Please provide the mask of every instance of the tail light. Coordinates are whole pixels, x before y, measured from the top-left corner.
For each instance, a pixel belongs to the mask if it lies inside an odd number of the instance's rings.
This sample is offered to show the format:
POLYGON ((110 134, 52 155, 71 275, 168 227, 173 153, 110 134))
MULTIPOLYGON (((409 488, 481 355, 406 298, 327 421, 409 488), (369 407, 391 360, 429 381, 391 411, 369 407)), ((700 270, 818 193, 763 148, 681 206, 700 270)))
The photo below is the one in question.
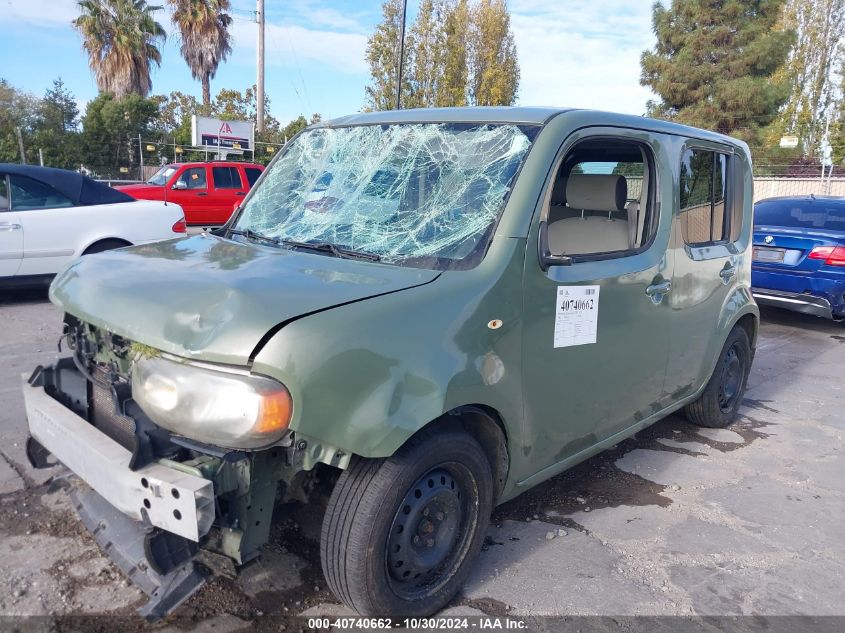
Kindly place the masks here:
POLYGON ((172 225, 172 232, 177 233, 186 233, 187 231, 186 222, 184 218, 182 218, 172 225))
POLYGON ((845 266, 845 246, 819 246, 812 249, 808 256, 810 259, 823 260, 823 264, 829 266, 845 266))

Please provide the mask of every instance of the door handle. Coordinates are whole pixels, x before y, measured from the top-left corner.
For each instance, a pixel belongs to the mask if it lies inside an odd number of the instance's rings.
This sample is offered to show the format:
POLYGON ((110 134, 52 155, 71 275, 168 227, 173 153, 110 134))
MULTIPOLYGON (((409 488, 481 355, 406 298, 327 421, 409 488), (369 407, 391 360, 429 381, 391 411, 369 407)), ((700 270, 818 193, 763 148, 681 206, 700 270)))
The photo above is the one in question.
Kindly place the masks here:
POLYGON ((657 304, 661 303, 664 295, 668 294, 671 290, 671 280, 658 283, 652 284, 646 288, 645 292, 651 299, 653 303, 657 304))
POLYGON ((20 230, 22 227, 22 225, 17 223, 11 223, 5 222, 0 224, 0 231, 5 231, 3 232, 9 231, 20 230))
POLYGON ((240 192, 236 192, 235 196, 244 196, 247 194, 244 192, 238 191, 240 192))
POLYGON ((206 196, 209 195, 205 192, 199 192, 198 191, 197 196, 206 196))
POLYGON ((719 274, 722 280, 723 284, 727 285, 730 281, 737 273, 737 269, 734 265, 726 264, 726 266, 721 270, 719 274))

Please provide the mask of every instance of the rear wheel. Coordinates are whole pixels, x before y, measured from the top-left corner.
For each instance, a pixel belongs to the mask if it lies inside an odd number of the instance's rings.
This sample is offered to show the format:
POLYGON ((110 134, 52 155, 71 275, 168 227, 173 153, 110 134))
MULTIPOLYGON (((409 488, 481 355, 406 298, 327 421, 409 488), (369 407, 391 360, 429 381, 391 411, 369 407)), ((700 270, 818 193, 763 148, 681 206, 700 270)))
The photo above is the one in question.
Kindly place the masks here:
POLYGON ((748 336, 744 328, 736 326, 728 336, 710 380, 698 400, 686 406, 685 413, 689 421, 702 427, 720 428, 728 426, 734 422, 739 407, 742 401, 751 365, 751 350, 748 336))
POLYGON ((125 247, 131 245, 130 243, 124 240, 113 238, 101 240, 90 245, 83 253, 83 255, 87 255, 125 247))
POLYGON ((384 616, 428 616, 445 606, 465 582, 471 565, 482 545, 492 506, 492 475, 489 463, 479 444, 464 431, 441 429, 413 439, 392 457, 379 460, 355 459, 339 479, 332 494, 323 523, 321 539, 322 566, 328 585, 340 600, 363 615, 384 616))

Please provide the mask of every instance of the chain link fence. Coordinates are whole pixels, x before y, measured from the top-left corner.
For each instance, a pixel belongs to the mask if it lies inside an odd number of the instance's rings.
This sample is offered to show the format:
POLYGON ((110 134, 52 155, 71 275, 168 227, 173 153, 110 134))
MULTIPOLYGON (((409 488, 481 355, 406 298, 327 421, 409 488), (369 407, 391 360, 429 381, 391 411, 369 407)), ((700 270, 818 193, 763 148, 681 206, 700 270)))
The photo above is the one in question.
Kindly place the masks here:
POLYGON ((281 143, 255 142, 255 148, 236 148, 219 150, 213 147, 201 148, 168 140, 157 140, 137 138, 119 143, 107 143, 102 145, 100 150, 89 154, 88 160, 79 166, 79 171, 95 179, 112 184, 147 181, 164 165, 179 163, 216 160, 222 159, 235 161, 254 162, 266 165, 285 144, 281 143))
MULTIPOLYGON (((220 150, 214 147, 200 148, 170 140, 136 138, 104 139, 95 152, 87 151, 87 161, 79 167, 80 171, 96 179, 112 184, 147 181, 164 165, 168 164, 222 159, 267 164, 284 147, 284 143, 272 143, 256 141, 253 148, 235 148, 220 150)), ((789 164, 754 164, 754 201, 781 196, 815 195, 820 196, 845 196, 845 166, 822 166, 816 158, 801 158, 789 164)), ((636 197, 637 179, 633 176, 629 181, 632 197, 636 197)))

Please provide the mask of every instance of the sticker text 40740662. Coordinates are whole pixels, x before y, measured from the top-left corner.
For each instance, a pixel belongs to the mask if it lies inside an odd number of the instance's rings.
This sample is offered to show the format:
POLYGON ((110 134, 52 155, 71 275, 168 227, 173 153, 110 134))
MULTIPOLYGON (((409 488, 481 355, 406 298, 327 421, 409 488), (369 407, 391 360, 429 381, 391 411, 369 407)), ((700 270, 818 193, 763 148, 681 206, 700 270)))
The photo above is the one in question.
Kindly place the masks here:
POLYGON ((597 322, 599 302, 600 285, 590 286, 558 286, 557 291, 554 336, 554 348, 596 343, 597 337, 597 322))

